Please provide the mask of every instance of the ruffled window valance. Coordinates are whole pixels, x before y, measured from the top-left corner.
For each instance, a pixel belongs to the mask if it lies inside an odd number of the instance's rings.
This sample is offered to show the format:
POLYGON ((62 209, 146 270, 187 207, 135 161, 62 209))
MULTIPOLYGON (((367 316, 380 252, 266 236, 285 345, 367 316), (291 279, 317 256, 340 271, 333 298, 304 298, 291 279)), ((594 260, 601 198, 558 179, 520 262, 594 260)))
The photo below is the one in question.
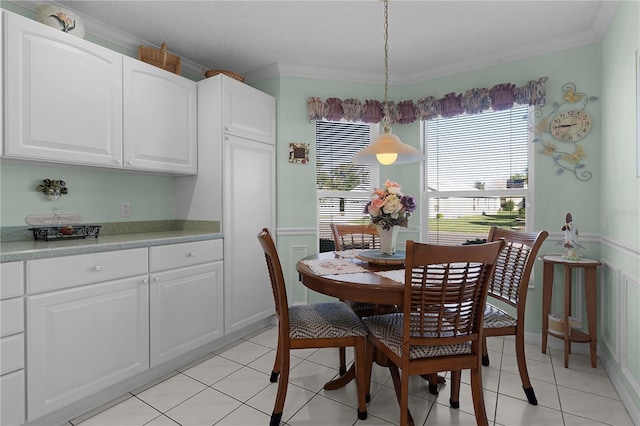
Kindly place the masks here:
MULTIPOLYGON (((494 110, 504 110, 512 108, 516 104, 527 104, 541 107, 545 105, 546 86, 547 77, 542 77, 537 80, 532 80, 522 86, 518 87, 511 83, 503 83, 494 85, 491 89, 479 88, 470 89, 463 93, 457 94, 453 92, 446 94, 440 98, 429 96, 415 100, 405 100, 398 103, 389 100, 388 106, 389 116, 391 124, 408 124, 420 120, 430 120, 440 117, 446 118, 464 114, 477 114, 490 108, 494 110)), ((324 119, 334 121, 344 120, 371 123, 379 123, 384 116, 384 102, 370 99, 363 101, 353 98, 343 100, 333 97, 323 101, 318 97, 310 97, 308 101, 309 121, 324 119)))

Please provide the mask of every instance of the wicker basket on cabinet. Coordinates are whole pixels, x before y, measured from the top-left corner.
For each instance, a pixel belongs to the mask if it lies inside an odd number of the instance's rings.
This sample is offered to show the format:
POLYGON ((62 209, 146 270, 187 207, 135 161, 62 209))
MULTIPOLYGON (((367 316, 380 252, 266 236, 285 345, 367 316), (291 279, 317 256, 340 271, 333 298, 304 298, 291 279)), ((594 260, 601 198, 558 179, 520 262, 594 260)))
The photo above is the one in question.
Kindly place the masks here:
POLYGON ((166 43, 163 43, 160 49, 144 46, 138 46, 138 59, 142 61, 176 74, 181 75, 181 57, 167 51, 166 43))
POLYGON ((206 78, 212 77, 219 74, 222 74, 239 81, 242 82, 244 81, 244 76, 240 75, 240 74, 225 70, 219 69, 211 69, 207 70, 203 69, 203 72, 206 78))

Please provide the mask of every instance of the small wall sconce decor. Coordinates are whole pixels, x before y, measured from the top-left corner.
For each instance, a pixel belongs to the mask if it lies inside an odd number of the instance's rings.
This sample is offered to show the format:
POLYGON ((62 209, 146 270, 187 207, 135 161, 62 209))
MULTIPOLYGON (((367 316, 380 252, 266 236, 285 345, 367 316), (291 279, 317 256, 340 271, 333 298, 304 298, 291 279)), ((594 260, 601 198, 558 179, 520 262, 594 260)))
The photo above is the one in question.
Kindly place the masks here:
POLYGON ((67 194, 68 190, 66 184, 63 180, 58 180, 44 179, 42 184, 38 185, 36 189, 37 192, 43 192, 45 196, 48 200, 55 201, 63 194, 67 194))
POLYGON ((292 163, 307 164, 309 161, 309 143, 303 143, 295 142, 289 144, 289 162, 292 163))

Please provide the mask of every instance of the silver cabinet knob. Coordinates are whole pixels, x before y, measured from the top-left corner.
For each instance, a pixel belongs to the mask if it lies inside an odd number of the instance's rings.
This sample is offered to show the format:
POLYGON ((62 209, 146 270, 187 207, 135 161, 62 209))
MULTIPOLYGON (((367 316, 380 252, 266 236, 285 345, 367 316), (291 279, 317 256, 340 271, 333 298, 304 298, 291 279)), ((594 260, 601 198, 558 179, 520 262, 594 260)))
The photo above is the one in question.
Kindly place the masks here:
POLYGON ((93 268, 94 271, 100 271, 102 270, 102 266, 100 265, 95 265, 93 268))
POLYGON ((191 251, 193 252, 189 252, 188 255, 188 257, 193 257, 195 256, 195 252, 191 251))
POLYGON ((148 278, 144 278, 142 281, 143 284, 147 284, 149 283, 149 279, 148 278))
POLYGON ((158 282, 160 281, 160 277, 158 276, 154 277, 154 282, 158 282))

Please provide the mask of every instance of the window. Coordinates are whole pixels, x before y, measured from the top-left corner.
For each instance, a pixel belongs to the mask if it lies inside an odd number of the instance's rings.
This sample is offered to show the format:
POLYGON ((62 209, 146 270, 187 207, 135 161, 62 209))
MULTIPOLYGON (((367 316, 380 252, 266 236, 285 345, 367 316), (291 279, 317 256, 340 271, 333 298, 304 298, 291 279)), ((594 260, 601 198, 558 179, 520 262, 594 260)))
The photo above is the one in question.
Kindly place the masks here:
POLYGON ((372 182, 377 182, 377 167, 352 163, 351 159, 356 152, 369 145, 372 137, 372 132, 377 131, 377 126, 347 122, 316 121, 317 192, 318 214, 318 232, 320 240, 320 251, 328 251, 333 250, 333 240, 330 227, 331 223, 356 224, 369 223, 369 218, 363 212, 372 190, 372 182))
POLYGON ((514 229, 525 229, 530 218, 527 209, 533 193, 529 184, 531 176, 529 159, 532 151, 528 123, 529 106, 517 106, 509 110, 437 119, 423 123, 423 148, 427 154, 424 166, 424 202, 422 224, 427 233, 427 241, 434 244, 460 244, 486 238, 489 228, 493 225, 514 229))

